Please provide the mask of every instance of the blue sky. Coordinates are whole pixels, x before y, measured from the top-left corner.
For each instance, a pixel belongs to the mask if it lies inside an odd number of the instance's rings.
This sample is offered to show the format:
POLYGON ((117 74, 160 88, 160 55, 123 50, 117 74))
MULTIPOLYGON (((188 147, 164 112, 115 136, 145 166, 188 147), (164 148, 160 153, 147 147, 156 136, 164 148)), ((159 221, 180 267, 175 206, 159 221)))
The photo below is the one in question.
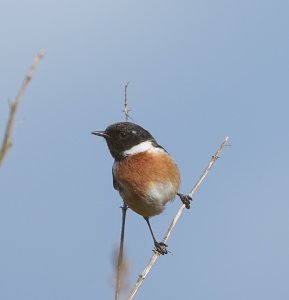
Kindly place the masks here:
MULTIPOLYGON (((13 146, 0 169, 0 299, 11 300, 113 299, 113 253, 119 238, 121 213, 120 198, 112 186, 111 167, 113 162, 103 140, 89 134, 94 130, 101 130, 111 123, 123 120, 124 84, 129 81, 128 97, 133 119, 152 133, 159 143, 173 155, 182 172, 182 191, 188 193, 226 134, 230 136, 231 147, 227 147, 202 186, 195 195, 191 210, 184 213, 168 243, 171 254, 160 258, 139 291, 136 299, 155 299, 158 294, 163 299, 289 299, 289 245, 288 156, 289 150, 288 127, 289 23, 289 1, 224 1, 141 1, 31 1, 2 1, 0 13, 0 37, 1 41, 0 68, 0 131, 2 135, 8 114, 7 99, 13 99, 33 58, 40 49, 45 49, 46 55, 26 94, 17 116, 13 136, 13 146)), ((133 285, 151 255, 152 242, 144 220, 129 210, 127 219, 126 250, 130 263, 129 286, 133 285)), ((158 239, 162 237, 180 204, 178 199, 168 206, 165 213, 151 220, 158 239)))

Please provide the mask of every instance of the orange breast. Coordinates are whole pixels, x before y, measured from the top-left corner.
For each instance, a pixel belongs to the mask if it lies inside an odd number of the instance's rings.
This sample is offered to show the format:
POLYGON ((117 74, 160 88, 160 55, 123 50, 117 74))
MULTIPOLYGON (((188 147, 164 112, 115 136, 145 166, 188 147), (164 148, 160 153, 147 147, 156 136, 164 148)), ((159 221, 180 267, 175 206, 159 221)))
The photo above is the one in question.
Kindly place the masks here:
POLYGON ((158 152, 156 153, 142 152, 135 155, 129 156, 122 160, 116 163, 114 170, 115 179, 120 187, 120 194, 129 207, 137 213, 145 217, 156 215, 162 212, 166 203, 169 201, 174 199, 179 188, 180 184, 180 175, 177 165, 167 153, 158 152))

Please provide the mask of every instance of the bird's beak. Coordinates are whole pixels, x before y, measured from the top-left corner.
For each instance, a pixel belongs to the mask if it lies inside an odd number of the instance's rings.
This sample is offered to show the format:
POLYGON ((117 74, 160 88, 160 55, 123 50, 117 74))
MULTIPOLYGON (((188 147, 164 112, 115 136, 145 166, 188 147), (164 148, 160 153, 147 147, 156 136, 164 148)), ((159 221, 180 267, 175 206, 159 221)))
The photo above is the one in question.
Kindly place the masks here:
POLYGON ((107 138, 110 136, 106 134, 105 131, 94 131, 90 133, 92 134, 103 137, 103 138, 107 138))

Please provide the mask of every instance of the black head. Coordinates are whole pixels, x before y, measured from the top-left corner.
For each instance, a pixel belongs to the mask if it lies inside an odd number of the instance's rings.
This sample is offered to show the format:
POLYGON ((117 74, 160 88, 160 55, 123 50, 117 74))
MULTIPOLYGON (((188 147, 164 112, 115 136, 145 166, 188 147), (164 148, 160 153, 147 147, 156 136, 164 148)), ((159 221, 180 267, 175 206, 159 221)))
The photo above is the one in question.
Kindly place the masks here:
POLYGON ((120 123, 115 123, 109 126, 103 131, 95 131, 91 133, 103 137, 106 141, 111 154, 116 160, 121 160, 124 156, 124 152, 141 143, 147 141, 151 141, 154 146, 160 147, 156 142, 152 135, 146 130, 140 126, 136 124, 129 122, 118 122, 120 123))

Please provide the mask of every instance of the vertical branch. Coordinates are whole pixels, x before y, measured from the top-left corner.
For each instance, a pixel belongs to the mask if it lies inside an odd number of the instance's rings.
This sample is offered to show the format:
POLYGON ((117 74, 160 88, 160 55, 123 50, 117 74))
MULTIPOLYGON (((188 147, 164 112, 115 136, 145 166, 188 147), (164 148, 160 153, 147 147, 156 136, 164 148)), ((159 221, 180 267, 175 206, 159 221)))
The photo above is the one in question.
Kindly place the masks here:
POLYGON ((12 145, 11 139, 14 122, 16 113, 18 108, 19 108, 20 104, 29 84, 30 83, 35 72, 40 62, 44 56, 44 52, 42 49, 36 56, 33 61, 31 66, 25 77, 16 97, 15 100, 10 103, 10 111, 9 116, 4 134, 4 136, 1 147, 0 152, 0 167, 8 151, 12 145))
POLYGON ((124 240, 125 228, 126 214, 127 210, 127 206, 123 201, 122 212, 122 223, 121 230, 120 243, 118 257, 117 264, 116 283, 115 296, 115 300, 119 300, 123 280, 122 276, 124 275, 123 268, 124 270, 123 265, 125 264, 124 259, 124 250, 123 252, 124 246, 124 240))
POLYGON ((128 81, 125 85, 125 94, 124 105, 124 109, 123 111, 125 115, 125 119, 127 122, 130 118, 129 114, 130 110, 128 107, 127 94, 127 90, 129 83, 128 81))
MULTIPOLYGON (((122 211, 122 221, 121 230, 120 243, 118 257, 117 266, 116 283, 115 296, 115 300, 119 300, 120 293, 121 289, 122 278, 121 278, 123 274, 122 269, 123 263, 123 258, 124 240, 125 228, 126 216, 127 208, 128 208, 125 202, 123 202, 122 211)), ((127 90, 129 82, 128 81, 125 85, 125 94, 124 105, 124 109, 123 111, 125 116, 125 120, 128 121, 130 117, 129 114, 130 109, 128 107, 127 94, 127 90)))
MULTIPOLYGON (((206 168, 194 186, 189 194, 191 198, 195 192, 199 187, 208 174, 214 164, 219 157, 220 154, 224 148, 227 144, 229 139, 229 137, 227 136, 216 152, 212 157, 206 168)), ((159 254, 155 252, 150 259, 142 273, 139 277, 137 281, 129 293, 127 300, 132 300, 135 295, 142 284, 159 256, 159 254)), ((163 240, 164 244, 168 240, 170 236, 172 231, 179 219, 183 212, 185 208, 185 207, 184 203, 179 209, 171 223, 167 231, 163 240)))

